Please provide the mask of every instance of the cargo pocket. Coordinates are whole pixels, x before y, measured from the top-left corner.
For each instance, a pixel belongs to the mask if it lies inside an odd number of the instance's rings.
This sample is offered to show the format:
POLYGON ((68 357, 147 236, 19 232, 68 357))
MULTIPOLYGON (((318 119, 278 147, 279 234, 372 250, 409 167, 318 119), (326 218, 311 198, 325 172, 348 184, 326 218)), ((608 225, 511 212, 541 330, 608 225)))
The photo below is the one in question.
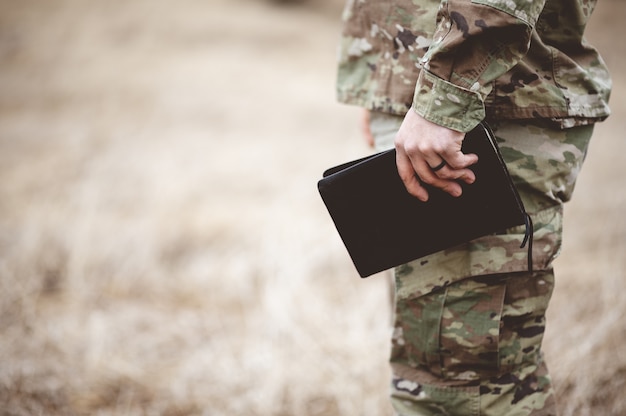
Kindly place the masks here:
MULTIPOLYGON (((420 297, 398 299, 397 319, 402 331, 406 363, 411 367, 424 369, 444 380, 472 381, 498 372, 500 323, 505 290, 505 284, 487 285, 471 279, 467 279, 420 297)), ((493 275, 494 281, 499 278, 493 275)))
POLYGON ((396 329, 401 331, 401 340, 395 344, 402 344, 404 352, 401 359, 392 360, 398 362, 404 361, 409 367, 425 369, 436 375, 441 376, 440 366, 439 347, 440 332, 439 332, 445 298, 446 289, 435 291, 423 296, 403 298, 397 298, 396 329))
MULTIPOLYGON (((495 374, 499 371, 499 350, 501 322, 506 285, 502 283, 497 285, 480 283, 472 279, 468 279, 448 288, 442 316, 440 335, 440 352, 442 377, 446 379, 463 380, 474 380, 495 374)), ((492 276, 493 280, 498 280, 500 276, 492 276)))

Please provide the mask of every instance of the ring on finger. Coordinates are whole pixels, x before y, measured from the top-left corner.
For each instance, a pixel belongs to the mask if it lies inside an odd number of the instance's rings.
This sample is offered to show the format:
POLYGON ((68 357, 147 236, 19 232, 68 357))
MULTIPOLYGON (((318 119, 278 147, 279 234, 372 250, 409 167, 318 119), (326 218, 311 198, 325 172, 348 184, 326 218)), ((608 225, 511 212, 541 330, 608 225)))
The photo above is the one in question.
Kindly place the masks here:
POLYGON ((446 166, 446 161, 444 160, 442 160, 441 163, 434 167, 431 167, 431 170, 434 172, 436 172, 440 170, 445 166, 446 166))

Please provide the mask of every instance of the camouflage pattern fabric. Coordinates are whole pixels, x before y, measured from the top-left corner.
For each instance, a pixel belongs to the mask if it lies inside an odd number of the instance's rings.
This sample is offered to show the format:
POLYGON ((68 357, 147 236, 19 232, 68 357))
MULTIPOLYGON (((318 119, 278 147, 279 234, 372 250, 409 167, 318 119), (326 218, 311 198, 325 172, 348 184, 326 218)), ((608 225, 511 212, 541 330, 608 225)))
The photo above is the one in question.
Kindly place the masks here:
POLYGON ((611 81, 606 67, 597 51, 586 43, 583 32, 597 0, 348 0, 344 14, 345 23, 340 48, 337 91, 339 101, 372 109, 372 130, 380 147, 390 146, 404 115, 411 109, 438 125, 467 132, 485 117, 497 135, 501 151, 535 227, 533 256, 535 273, 526 272, 527 251, 519 248, 524 235, 523 227, 514 227, 417 260, 395 269, 395 320, 391 359, 393 378, 391 390, 393 408, 401 415, 556 415, 555 402, 548 372, 541 353, 545 316, 554 283, 552 263, 561 249, 563 203, 570 199, 595 123, 607 117, 611 81))
POLYGON ((607 117, 611 81, 606 67, 597 51, 585 42, 583 32, 595 5, 596 0, 349 0, 344 13, 344 26, 340 49, 337 89, 338 101, 364 107, 375 111, 404 115, 410 107, 429 120, 446 127, 466 132, 484 118, 511 119, 549 118, 562 127, 589 124, 607 117))
MULTIPOLYGON (((593 126, 582 126, 561 130, 541 121, 527 122, 498 122, 488 121, 497 137, 500 149, 525 206, 535 225, 533 257, 535 273, 527 273, 527 251, 519 248, 524 235, 524 227, 517 227, 424 257, 395 269, 395 320, 391 359, 394 378, 392 385, 392 402, 399 415, 556 415, 555 403, 549 375, 541 354, 541 345, 545 324, 545 314, 554 284, 552 261, 558 256, 561 246, 563 204, 570 199, 589 144, 593 126)), ((371 127, 379 149, 390 147, 403 117, 374 112, 371 116, 371 127)))
POLYGON ((550 379, 541 352, 541 343, 545 327, 545 312, 553 289, 553 273, 549 270, 531 275, 527 274, 491 275, 465 279, 422 296, 398 298, 397 319, 391 362, 394 375, 392 383, 392 403, 398 415, 494 415, 556 415, 555 401, 550 379))

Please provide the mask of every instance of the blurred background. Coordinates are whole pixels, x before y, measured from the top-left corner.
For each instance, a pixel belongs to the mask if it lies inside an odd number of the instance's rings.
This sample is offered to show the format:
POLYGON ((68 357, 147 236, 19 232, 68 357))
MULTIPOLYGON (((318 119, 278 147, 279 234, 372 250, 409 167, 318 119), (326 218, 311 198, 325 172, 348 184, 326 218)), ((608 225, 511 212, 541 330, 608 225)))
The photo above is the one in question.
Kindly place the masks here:
MULTIPOLYGON (((355 272, 317 194, 316 183, 325 167, 370 153, 357 131, 358 110, 334 102, 335 61, 342 0, 179 0, 0 0, 0 415, 391 415, 387 402, 389 322, 389 295, 385 275, 361 280, 355 272)), ((625 155, 626 107, 626 49, 622 19, 626 12, 624 0, 601 0, 587 38, 603 52, 614 76, 613 117, 599 125, 573 199, 566 212, 565 246, 557 264, 557 286, 549 315, 545 347, 564 415, 626 415, 626 219, 625 155)))

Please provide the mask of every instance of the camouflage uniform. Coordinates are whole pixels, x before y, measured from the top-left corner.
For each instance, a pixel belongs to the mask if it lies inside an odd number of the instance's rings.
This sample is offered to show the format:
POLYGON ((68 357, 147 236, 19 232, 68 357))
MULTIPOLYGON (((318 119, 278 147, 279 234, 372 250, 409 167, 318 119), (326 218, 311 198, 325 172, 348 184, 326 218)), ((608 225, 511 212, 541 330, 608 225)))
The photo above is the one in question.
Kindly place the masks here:
POLYGON ((563 203, 570 199, 596 121, 604 120, 609 114, 607 103, 611 85, 607 70, 598 53, 583 40, 583 30, 596 2, 592 0, 400 0, 389 1, 354 0, 347 3, 339 67, 338 100, 373 110, 371 127, 380 148, 390 146, 405 113, 411 109, 439 125, 466 132, 486 117, 496 135, 505 161, 535 225, 533 258, 535 274, 526 271, 526 251, 518 249, 525 231, 518 227, 416 260, 395 269, 396 305, 391 357, 393 375, 392 404, 399 415, 556 415, 554 394, 541 351, 546 311, 554 283, 552 264, 561 247, 563 203))
POLYGON ((564 127, 590 123, 608 116, 608 100, 610 81, 605 65, 596 51, 584 41, 583 32, 596 0, 349 0, 344 13, 345 24, 340 49, 338 96, 340 101, 387 113, 404 115, 411 106, 424 117, 438 124, 460 131, 468 131, 484 118, 507 119, 545 118, 554 120, 564 127))

